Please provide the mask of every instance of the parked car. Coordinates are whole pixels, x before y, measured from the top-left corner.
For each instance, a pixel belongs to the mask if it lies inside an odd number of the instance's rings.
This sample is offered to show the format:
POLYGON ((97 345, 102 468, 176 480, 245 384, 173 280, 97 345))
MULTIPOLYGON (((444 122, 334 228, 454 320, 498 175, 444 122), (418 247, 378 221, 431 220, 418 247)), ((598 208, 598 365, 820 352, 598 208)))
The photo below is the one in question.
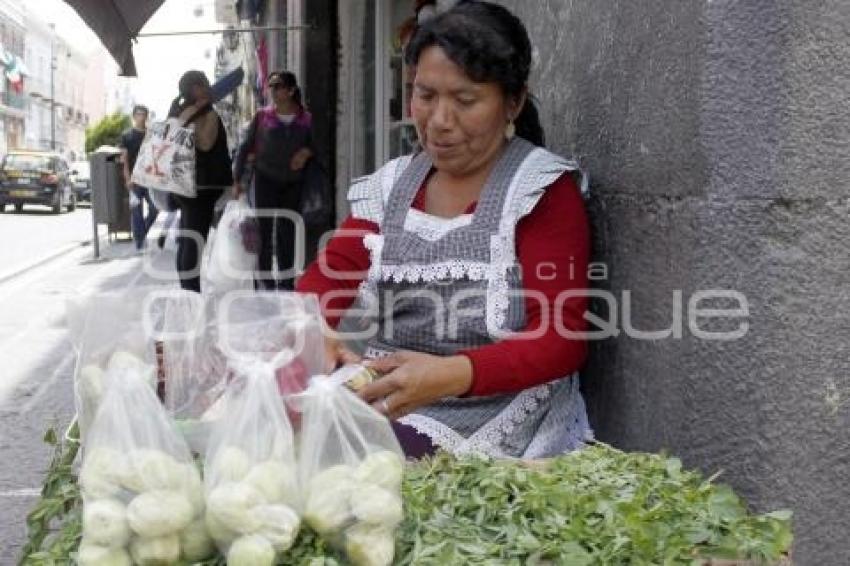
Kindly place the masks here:
POLYGON ((25 204, 37 204, 51 207, 54 214, 59 214, 64 206, 69 211, 76 209, 76 195, 73 189, 69 167, 65 159, 55 153, 43 151, 13 150, 7 154, 0 165, 0 211, 7 205, 12 204, 16 212, 20 212, 25 204))
POLYGON ((78 203, 84 201, 91 202, 91 188, 90 165, 89 161, 75 161, 71 163, 71 175, 74 191, 76 195, 78 203))

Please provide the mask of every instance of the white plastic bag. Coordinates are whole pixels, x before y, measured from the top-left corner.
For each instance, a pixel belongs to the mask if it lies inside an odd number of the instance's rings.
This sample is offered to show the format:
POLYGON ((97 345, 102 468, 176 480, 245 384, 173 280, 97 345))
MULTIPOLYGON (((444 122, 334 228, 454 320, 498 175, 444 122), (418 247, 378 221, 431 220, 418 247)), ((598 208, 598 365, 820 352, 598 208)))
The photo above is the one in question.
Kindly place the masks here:
POLYGON ((103 395, 109 377, 116 368, 121 368, 129 363, 139 365, 149 364, 149 370, 145 375, 153 389, 156 384, 156 373, 153 369, 155 357, 153 344, 147 335, 143 323, 145 300, 151 288, 142 287, 123 292, 108 292, 73 298, 68 301, 66 309, 69 331, 77 356, 74 378, 75 405, 82 439, 85 439, 103 395))
POLYGON ((216 320, 213 301, 208 297, 190 291, 167 289, 152 295, 146 313, 150 318, 146 325, 151 329, 163 375, 164 387, 163 403, 168 413, 175 421, 194 453, 203 454, 210 426, 221 414, 221 403, 229 375, 226 358, 218 347, 216 320))
POLYGON ((247 249, 243 237, 243 225, 254 221, 253 212, 244 198, 227 202, 216 229, 210 231, 201 267, 202 287, 203 292, 218 295, 237 290, 250 290, 254 288, 254 275, 257 268, 258 257, 256 251, 247 249))
POLYGON ((401 487, 403 475, 403 454, 389 421, 360 399, 344 385, 349 376, 344 372, 312 378, 308 389, 298 397, 303 412, 300 442, 299 472, 305 499, 304 520, 330 543, 343 550, 354 566, 387 566, 392 563, 394 552, 394 531, 403 518, 401 487))
POLYGON ((272 566, 276 554, 286 552, 293 545, 300 526, 299 497, 293 433, 285 412, 283 402, 277 392, 272 365, 265 363, 242 363, 226 394, 227 413, 215 426, 208 448, 205 463, 206 522, 212 536, 229 562, 272 566))
POLYGON ((135 564, 172 564, 183 558, 191 562, 211 557, 216 551, 203 523, 204 501, 201 477, 185 443, 169 420, 156 395, 137 368, 128 365, 108 383, 106 393, 84 444, 84 455, 80 476, 83 499, 83 536, 78 563, 82 566, 101 564, 107 554, 117 564, 129 564, 131 558, 135 564))
MULTIPOLYGON (((266 362, 273 366, 281 395, 287 397, 305 390, 311 376, 322 373, 324 366, 325 350, 321 316, 317 298, 313 295, 288 292, 251 292, 230 293, 218 306, 218 333, 220 348, 232 363, 266 362)), ((291 418, 298 417, 290 413, 291 418)))

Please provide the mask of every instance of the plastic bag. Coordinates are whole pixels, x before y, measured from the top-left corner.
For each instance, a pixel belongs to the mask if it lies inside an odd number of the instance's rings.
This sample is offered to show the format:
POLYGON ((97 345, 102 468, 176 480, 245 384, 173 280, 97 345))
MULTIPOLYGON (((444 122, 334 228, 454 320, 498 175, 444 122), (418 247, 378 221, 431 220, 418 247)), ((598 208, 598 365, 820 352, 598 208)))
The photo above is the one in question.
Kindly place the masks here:
POLYGON ((227 413, 214 429, 205 460, 206 523, 211 535, 229 562, 272 566, 276 554, 287 551, 293 545, 300 526, 300 505, 293 433, 277 391, 272 366, 263 362, 241 364, 227 392, 227 413))
POLYGON ((201 477, 185 443, 167 416, 156 395, 137 368, 127 366, 108 384, 106 393, 84 444, 84 455, 80 476, 83 501, 83 535, 78 562, 81 566, 103 563, 107 555, 112 561, 106 563, 129 564, 131 558, 137 564, 173 564, 181 558, 193 562, 214 556, 215 548, 203 522, 204 502, 201 477))
POLYGON ((243 238, 243 225, 254 221, 253 213, 245 198, 228 201, 216 229, 210 231, 201 269, 202 277, 202 288, 205 292, 219 295, 236 290, 250 290, 254 288, 254 276, 257 266, 257 255, 256 251, 246 247, 243 238))
MULTIPOLYGON (((77 356, 74 377, 75 406, 81 433, 81 438, 85 439, 104 393, 109 376, 118 369, 128 364, 153 364, 155 357, 154 346, 143 326, 143 314, 150 288, 136 288, 129 292, 109 292, 74 298, 68 301, 66 308, 69 331, 77 356)), ((146 376, 151 387, 155 388, 156 372, 151 370, 146 376)))
POLYGON ((178 209, 177 203, 173 196, 173 194, 168 192, 151 188, 148 190, 152 200, 158 211, 163 212, 171 212, 178 209))
POLYGON ((403 454, 388 420, 360 399, 343 384, 350 378, 347 372, 338 372, 330 376, 316 376, 311 380, 309 388, 298 397, 303 413, 300 447, 299 472, 305 499, 304 520, 330 543, 342 549, 354 566, 381 566, 392 564, 394 549, 394 531, 403 519, 401 488, 403 473, 403 454))
MULTIPOLYGON (((218 327, 220 348, 231 361, 236 363, 265 362, 273 366, 281 395, 288 396, 302 392, 306 388, 310 377, 323 372, 325 357, 324 337, 318 300, 314 295, 286 292, 244 292, 231 294, 218 305, 218 327)), ((297 419, 297 415, 291 413, 289 417, 297 419)))
POLYGON ((158 347, 159 363, 164 384, 163 402, 169 415, 175 420, 193 452, 203 454, 211 425, 220 417, 223 411, 222 401, 229 375, 226 358, 218 346, 214 301, 207 296, 188 291, 170 289, 159 292, 150 298, 150 305, 146 312, 151 319, 147 324, 158 347))

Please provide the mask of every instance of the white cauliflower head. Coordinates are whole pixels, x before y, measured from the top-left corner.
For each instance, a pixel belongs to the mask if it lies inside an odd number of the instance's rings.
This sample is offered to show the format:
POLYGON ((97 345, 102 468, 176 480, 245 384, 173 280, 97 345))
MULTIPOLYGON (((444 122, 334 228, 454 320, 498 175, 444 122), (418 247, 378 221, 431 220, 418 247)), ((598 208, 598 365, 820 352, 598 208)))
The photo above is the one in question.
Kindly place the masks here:
POLYGON ((139 566, 172 566, 180 559, 181 553, 179 537, 175 534, 151 538, 137 538, 133 539, 130 545, 130 553, 135 563, 139 566))
POLYGON ((184 479, 180 491, 184 493, 192 505, 195 517, 203 515, 205 507, 205 500, 202 480, 199 471, 195 465, 191 464, 184 464, 184 479))
POLYGON ((207 501, 207 515, 212 518, 214 522, 231 531, 244 534, 256 531, 259 525, 259 521, 253 511, 256 506, 268 503, 259 491, 250 485, 240 482, 228 482, 217 486, 209 494, 207 501))
POLYGON ((215 554, 216 550, 213 540, 209 533, 204 520, 199 518, 186 527, 180 534, 180 543, 182 550, 182 557, 189 562, 195 562, 204 560, 211 557, 215 554))
POLYGON ((126 489, 139 493, 150 490, 179 489, 185 480, 184 466, 170 455, 157 449, 142 448, 132 450, 128 453, 126 469, 121 482, 126 489))
POLYGON ((85 539, 95 545, 113 548, 125 547, 131 535, 127 519, 125 504, 115 499, 102 499, 100 500, 86 501, 83 510, 83 535, 85 539))
POLYGON ((304 516, 305 520, 319 533, 323 534, 339 530, 353 519, 349 501, 351 494, 357 490, 358 484, 353 478, 354 468, 344 465, 339 465, 327 469, 317 475, 309 481, 304 516))
POLYGON ((235 540, 231 546, 227 554, 227 566, 273 566, 275 559, 275 551, 270 542, 261 536, 257 535, 248 535, 235 540))
POLYGON ((140 536, 144 538, 154 538, 178 532, 190 524, 194 515, 191 503, 184 494, 175 491, 160 490, 143 493, 135 497, 127 507, 127 516, 131 529, 140 536))
POLYGON ((381 450, 368 455, 358 467, 355 476, 358 480, 375 484, 392 491, 400 491, 403 477, 404 463, 403 459, 396 453, 386 450, 381 450))
POLYGON ((382 527, 362 524, 358 524, 346 530, 345 545, 346 553, 353 566, 389 566, 392 562, 394 555, 394 548, 395 544, 392 530, 382 527))
POLYGON ((255 533, 268 540, 276 551, 283 552, 292 547, 300 526, 300 519, 296 512, 291 508, 285 505, 260 505, 254 511, 259 521, 260 526, 255 533))
POLYGON ((76 562, 78 566, 132 566, 131 558, 128 552, 123 548, 111 548, 93 544, 84 539, 81 543, 77 553, 76 562))
POLYGON ((353 513, 359 521, 370 524, 384 526, 391 529, 398 525, 403 520, 403 508, 401 496, 374 484, 362 484, 357 491, 351 493, 350 504, 353 513))
POLYGON ((232 530, 223 525, 217 517, 207 512, 204 518, 204 523, 211 538, 216 542, 222 546, 229 546, 232 541, 239 537, 240 533, 232 530))
POLYGON ((206 473, 215 478, 216 482, 237 482, 242 480, 249 472, 252 466, 252 462, 248 455, 242 450, 234 446, 225 446, 215 454, 210 470, 206 473))
POLYGON ((271 503, 284 503, 292 505, 297 504, 299 491, 296 471, 294 467, 278 460, 268 460, 253 467, 245 477, 244 482, 254 487, 271 503))
POLYGON ((80 475, 80 483, 84 496, 96 499, 108 498, 118 493, 121 489, 122 478, 126 475, 126 458, 121 452, 107 447, 94 447, 86 451, 80 475))

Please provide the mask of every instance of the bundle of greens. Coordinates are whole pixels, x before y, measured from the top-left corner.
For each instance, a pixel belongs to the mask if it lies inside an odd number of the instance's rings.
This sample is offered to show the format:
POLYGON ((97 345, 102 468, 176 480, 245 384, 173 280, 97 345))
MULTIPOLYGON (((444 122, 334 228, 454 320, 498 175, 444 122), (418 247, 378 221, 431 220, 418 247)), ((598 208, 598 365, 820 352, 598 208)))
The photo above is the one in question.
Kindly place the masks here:
MULTIPOLYGON (((711 559, 729 558, 736 564, 778 564, 784 561, 792 542, 790 511, 779 511, 758 516, 748 513, 743 502, 731 489, 683 469, 679 460, 662 455, 627 453, 602 445, 593 445, 579 452, 543 462, 495 461, 472 457, 459 459, 443 454, 406 467, 403 485, 404 519, 396 532, 395 564, 420 566, 454 564, 486 565, 567 564, 574 566, 588 565, 685 564, 693 566, 709 564, 711 559)), ((56 557, 80 538, 79 504, 66 505, 64 519, 61 529, 45 538, 43 530, 38 530, 38 544, 31 544, 22 564, 66 564, 56 557)), ((279 566, 339 566, 347 563, 319 536, 305 525, 291 549, 278 557, 279 566)), ((60 476, 52 475, 50 493, 75 493, 72 486, 55 485, 60 476)), ((222 556, 199 563, 203 566, 226 566, 222 556)), ((65 471, 61 481, 73 481, 65 471)))
POLYGON ((728 487, 703 479, 698 473, 683 471, 680 460, 652 454, 625 453, 603 445, 594 445, 576 453, 531 466, 521 462, 496 462, 475 458, 457 460, 444 454, 408 469, 404 483, 405 518, 398 536, 397 564, 489 564, 512 565, 541 564, 600 565, 627 564, 702 564, 708 558, 746 559, 767 564, 779 562, 792 543, 790 512, 781 511, 759 516, 748 514, 742 500, 728 487))

